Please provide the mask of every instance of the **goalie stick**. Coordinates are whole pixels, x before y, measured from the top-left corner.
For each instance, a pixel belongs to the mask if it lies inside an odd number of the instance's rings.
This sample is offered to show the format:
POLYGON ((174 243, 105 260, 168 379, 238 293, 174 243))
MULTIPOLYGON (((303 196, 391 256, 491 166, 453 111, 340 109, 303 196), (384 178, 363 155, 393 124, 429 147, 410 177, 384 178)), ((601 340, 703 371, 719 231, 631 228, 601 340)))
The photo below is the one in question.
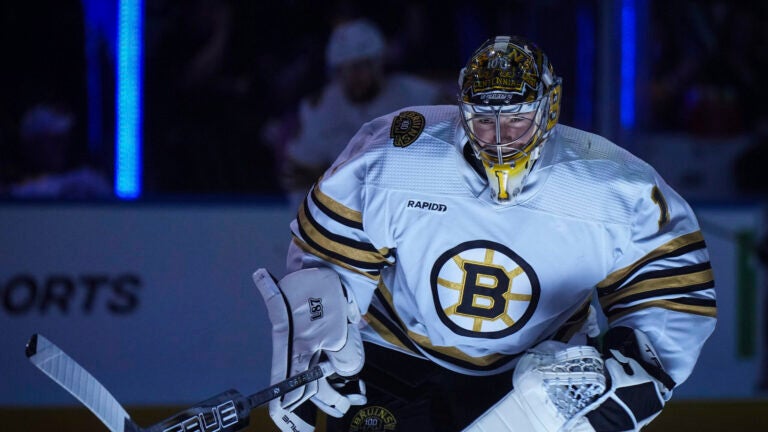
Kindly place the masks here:
POLYGON ((244 396, 238 390, 231 389, 214 396, 160 422, 145 428, 141 427, 131 420, 128 413, 103 385, 73 359, 54 344, 40 334, 33 334, 26 346, 26 356, 39 369, 81 402, 105 424, 111 432, 172 432, 199 431, 234 432, 246 428, 249 424, 251 410, 308 383, 332 374, 333 369, 322 363, 310 369, 271 386, 249 396, 244 396))

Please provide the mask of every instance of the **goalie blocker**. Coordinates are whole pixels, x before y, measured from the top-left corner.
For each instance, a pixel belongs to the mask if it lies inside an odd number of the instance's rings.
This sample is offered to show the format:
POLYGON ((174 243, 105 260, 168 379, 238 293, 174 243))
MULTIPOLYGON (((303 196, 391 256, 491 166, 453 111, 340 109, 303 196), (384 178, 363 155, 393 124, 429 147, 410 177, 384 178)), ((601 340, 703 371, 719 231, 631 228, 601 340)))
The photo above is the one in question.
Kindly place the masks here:
POLYGON ((256 270, 253 279, 266 304, 272 327, 272 358, 271 383, 279 382, 294 374, 306 371, 324 361, 336 372, 332 376, 314 381, 270 402, 269 413, 275 424, 283 431, 293 431, 310 432, 314 430, 314 419, 299 415, 305 411, 296 409, 309 399, 329 416, 342 417, 351 406, 365 404, 365 386, 354 377, 363 369, 364 353, 358 325, 361 320, 360 310, 351 292, 344 289, 337 274, 328 268, 312 268, 290 273, 278 282, 264 269, 256 270))

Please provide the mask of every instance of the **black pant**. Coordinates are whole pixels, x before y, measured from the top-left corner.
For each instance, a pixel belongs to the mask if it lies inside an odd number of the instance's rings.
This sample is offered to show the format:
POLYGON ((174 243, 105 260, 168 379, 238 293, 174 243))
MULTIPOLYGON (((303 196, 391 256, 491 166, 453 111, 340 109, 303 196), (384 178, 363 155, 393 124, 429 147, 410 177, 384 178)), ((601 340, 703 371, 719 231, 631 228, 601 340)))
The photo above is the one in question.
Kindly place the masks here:
POLYGON ((512 372, 491 376, 479 377, 455 373, 431 362, 406 355, 371 344, 365 343, 366 362, 360 376, 366 384, 368 404, 362 407, 352 406, 343 419, 328 417, 327 432, 377 432, 382 431, 411 432, 443 432, 458 431, 467 426, 512 389, 512 372))

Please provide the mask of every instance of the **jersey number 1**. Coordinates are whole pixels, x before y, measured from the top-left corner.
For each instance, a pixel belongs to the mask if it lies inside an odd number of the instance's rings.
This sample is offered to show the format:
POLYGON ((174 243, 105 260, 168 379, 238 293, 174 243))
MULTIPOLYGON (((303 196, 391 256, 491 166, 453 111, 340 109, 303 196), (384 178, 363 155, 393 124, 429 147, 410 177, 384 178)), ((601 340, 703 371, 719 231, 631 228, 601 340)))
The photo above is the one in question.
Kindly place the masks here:
POLYGON ((658 221, 658 225, 659 229, 660 229, 669 222, 670 219, 668 205, 663 195, 659 189, 658 186, 654 186, 651 195, 652 200, 659 206, 660 216, 658 221))

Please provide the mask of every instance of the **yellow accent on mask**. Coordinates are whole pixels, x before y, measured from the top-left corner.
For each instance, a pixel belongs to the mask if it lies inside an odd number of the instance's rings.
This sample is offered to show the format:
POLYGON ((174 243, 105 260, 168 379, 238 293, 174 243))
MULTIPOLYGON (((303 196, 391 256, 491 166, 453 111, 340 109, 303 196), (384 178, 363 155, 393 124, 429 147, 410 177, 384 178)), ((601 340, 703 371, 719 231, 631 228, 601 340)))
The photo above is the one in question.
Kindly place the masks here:
POLYGON ((491 183, 491 187, 495 193, 498 200, 508 200, 511 198, 510 193, 515 193, 514 188, 521 186, 519 181, 512 181, 513 191, 509 191, 510 179, 514 180, 519 176, 523 175, 526 166, 530 158, 527 157, 516 161, 514 165, 502 164, 491 164, 483 159, 483 165, 485 169, 487 178, 491 183))

